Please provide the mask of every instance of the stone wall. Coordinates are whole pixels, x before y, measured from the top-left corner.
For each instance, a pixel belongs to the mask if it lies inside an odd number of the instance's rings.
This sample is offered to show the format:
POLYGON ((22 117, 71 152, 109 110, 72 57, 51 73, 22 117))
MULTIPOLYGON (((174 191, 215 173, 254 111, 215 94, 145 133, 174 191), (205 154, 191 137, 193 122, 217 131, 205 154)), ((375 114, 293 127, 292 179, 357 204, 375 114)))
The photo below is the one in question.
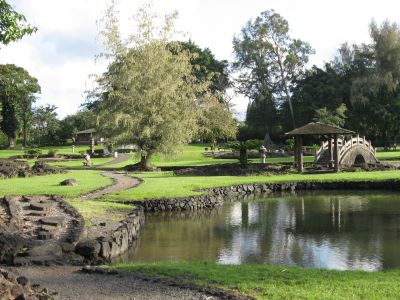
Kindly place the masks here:
POLYGON ((136 208, 130 213, 120 222, 118 227, 106 236, 101 236, 94 239, 87 239, 79 242, 75 248, 76 253, 84 257, 87 261, 95 263, 107 262, 128 250, 138 238, 141 230, 144 224, 144 213, 142 208, 136 208))
MULTIPOLYGON (((243 184, 226 187, 219 187, 206 190, 209 194, 205 195, 178 198, 158 199, 151 199, 140 201, 135 201, 134 203, 143 207, 144 211, 150 211, 154 212, 161 211, 169 211, 192 210, 217 207, 221 205, 226 201, 236 200, 236 197, 240 197, 251 194, 266 194, 279 191, 314 190, 354 189, 359 190, 367 189, 394 190, 400 190, 400 181, 396 180, 391 180, 387 181, 346 181, 316 182, 312 181, 306 182, 268 183, 248 184, 243 184)), ((125 201, 128 203, 133 201, 125 201)))

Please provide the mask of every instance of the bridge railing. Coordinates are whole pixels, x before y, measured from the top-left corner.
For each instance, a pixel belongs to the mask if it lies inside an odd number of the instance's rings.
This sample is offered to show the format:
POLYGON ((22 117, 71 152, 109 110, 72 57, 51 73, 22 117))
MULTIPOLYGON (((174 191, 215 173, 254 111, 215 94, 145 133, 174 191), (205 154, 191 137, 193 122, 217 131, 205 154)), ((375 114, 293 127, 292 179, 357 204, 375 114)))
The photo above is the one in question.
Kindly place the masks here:
MULTIPOLYGON (((356 136, 348 140, 340 139, 341 138, 338 139, 339 153, 339 159, 342 157, 347 150, 358 145, 364 146, 366 148, 372 153, 376 156, 376 149, 372 146, 371 141, 366 140, 365 137, 356 136)), ((321 157, 325 151, 329 150, 329 141, 326 141, 322 143, 320 148, 316 151, 316 156, 315 161, 318 161, 321 157)), ((332 146, 334 147, 334 138, 330 141, 332 142, 332 146)))
MULTIPOLYGON (((329 149, 329 139, 328 141, 322 142, 321 146, 316 152, 316 156, 315 161, 318 161, 321 157, 325 151, 329 149)), ((345 140, 343 140, 339 138, 338 141, 339 150, 343 145, 344 141, 345 140)), ((332 147, 334 147, 334 139, 331 139, 332 147)))

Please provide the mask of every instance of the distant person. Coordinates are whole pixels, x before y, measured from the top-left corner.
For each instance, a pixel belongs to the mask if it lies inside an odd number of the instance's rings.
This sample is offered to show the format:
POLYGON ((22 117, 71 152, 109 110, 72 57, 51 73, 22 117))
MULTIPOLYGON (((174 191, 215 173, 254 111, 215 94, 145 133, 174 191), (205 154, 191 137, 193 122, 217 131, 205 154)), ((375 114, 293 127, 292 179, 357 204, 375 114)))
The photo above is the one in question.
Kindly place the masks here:
POLYGON ((90 166, 91 164, 91 158, 89 154, 87 153, 84 157, 84 165, 86 166, 90 166))
POLYGON ((116 150, 114 153, 114 157, 117 158, 118 158, 118 152, 116 150))

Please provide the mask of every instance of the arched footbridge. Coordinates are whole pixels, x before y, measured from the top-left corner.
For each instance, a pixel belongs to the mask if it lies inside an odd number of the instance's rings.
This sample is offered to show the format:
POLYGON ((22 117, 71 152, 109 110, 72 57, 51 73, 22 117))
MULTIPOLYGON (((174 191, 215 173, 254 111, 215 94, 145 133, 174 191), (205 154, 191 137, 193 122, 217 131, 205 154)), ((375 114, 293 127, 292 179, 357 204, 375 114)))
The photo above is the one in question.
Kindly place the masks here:
MULTIPOLYGON (((366 163, 369 164, 374 164, 378 162, 376 155, 376 150, 371 144, 371 142, 362 137, 356 136, 358 137, 353 137, 347 140, 338 138, 339 158, 339 166, 350 166, 362 164, 366 163)), ((334 153, 333 147, 329 147, 329 144, 333 145, 334 142, 333 139, 329 142, 330 141, 324 141, 321 147, 316 153, 315 159, 315 163, 322 164, 328 164, 333 162, 334 153)))

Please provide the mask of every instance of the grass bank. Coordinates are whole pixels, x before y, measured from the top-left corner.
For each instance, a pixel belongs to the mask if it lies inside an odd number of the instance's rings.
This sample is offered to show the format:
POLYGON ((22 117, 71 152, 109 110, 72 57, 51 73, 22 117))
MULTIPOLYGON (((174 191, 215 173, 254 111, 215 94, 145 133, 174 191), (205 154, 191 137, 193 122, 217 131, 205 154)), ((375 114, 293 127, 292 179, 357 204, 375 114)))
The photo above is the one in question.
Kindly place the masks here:
POLYGON ((133 211, 134 206, 118 203, 108 202, 104 202, 92 200, 70 199, 65 200, 72 205, 83 217, 85 221, 85 225, 88 226, 94 225, 100 222, 108 221, 117 222, 123 219, 125 215, 133 211))
POLYGON ((393 170, 391 171, 351 172, 347 172, 323 174, 289 174, 285 175, 241 176, 174 176, 172 172, 135 173, 134 176, 141 178, 144 182, 138 187, 115 193, 106 196, 107 199, 116 201, 121 200, 138 200, 158 198, 177 197, 181 197, 202 194, 193 190, 198 189, 227 186, 239 184, 252 183, 294 182, 301 181, 360 181, 369 180, 373 181, 386 180, 400 180, 400 170, 393 170))
POLYGON ((11 195, 58 195, 64 197, 69 197, 71 198, 111 184, 112 180, 109 178, 102 176, 100 171, 86 170, 88 171, 70 171, 64 174, 57 174, 42 176, 38 176, 23 178, 12 178, 0 180, 0 196, 11 195), (60 186, 60 182, 69 178, 73 178, 77 180, 78 186, 60 186))
POLYGON ((142 263, 120 264, 113 266, 117 269, 141 273, 150 276, 163 276, 177 278, 185 281, 189 281, 201 286, 209 286, 237 292, 260 299, 397 299, 400 292, 400 270, 381 272, 341 271, 310 269, 255 264, 233 265, 220 265, 208 262, 179 262, 177 263, 162 263, 146 264, 142 263))

